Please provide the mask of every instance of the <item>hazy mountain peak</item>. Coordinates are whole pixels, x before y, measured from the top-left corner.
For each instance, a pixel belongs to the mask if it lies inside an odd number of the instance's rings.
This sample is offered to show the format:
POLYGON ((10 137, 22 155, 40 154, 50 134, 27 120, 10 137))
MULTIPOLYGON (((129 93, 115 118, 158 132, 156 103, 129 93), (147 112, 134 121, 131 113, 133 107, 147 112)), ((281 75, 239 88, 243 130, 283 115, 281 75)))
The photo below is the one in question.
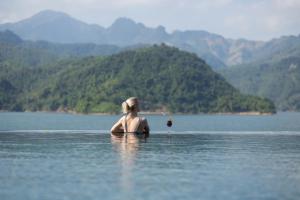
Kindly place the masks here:
POLYGON ((50 10, 44 10, 40 12, 25 20, 23 20, 31 23, 40 24, 45 24, 51 22, 63 20, 75 21, 79 21, 75 19, 69 16, 69 15, 62 12, 50 10))
POLYGON ((38 40, 44 40, 52 42, 67 43, 88 43, 90 42, 101 43, 102 37, 101 36, 103 29, 101 26, 95 25, 90 25, 86 23, 76 19, 62 12, 50 10, 44 10, 28 18, 20 21, 16 23, 5 24, 0 26, 0 30, 8 29, 16 33, 22 37, 22 39, 35 41, 38 40))
POLYGON ((119 17, 121 18, 116 19, 114 23, 112 24, 110 28, 130 28, 138 26, 143 27, 145 26, 141 23, 137 23, 133 20, 129 18, 123 17, 119 17))
POLYGON ((114 23, 128 23, 135 24, 137 23, 133 20, 127 17, 120 17, 116 19, 114 23))
POLYGON ((49 10, 45 10, 41 11, 31 17, 49 18, 60 17, 71 17, 67 14, 59 11, 49 10))

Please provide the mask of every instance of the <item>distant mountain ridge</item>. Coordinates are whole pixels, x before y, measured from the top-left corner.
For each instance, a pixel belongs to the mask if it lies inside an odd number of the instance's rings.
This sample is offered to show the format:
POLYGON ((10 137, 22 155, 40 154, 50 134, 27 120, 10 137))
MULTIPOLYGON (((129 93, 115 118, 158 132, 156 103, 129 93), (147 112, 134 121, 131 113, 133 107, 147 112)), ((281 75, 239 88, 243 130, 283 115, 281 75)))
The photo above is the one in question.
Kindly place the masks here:
POLYGON ((97 25, 89 25, 83 22, 74 19, 65 13, 47 10, 39 13, 27 19, 14 23, 7 23, 0 26, 0 29, 3 30, 7 29, 13 31, 24 39, 29 40, 45 40, 50 42, 67 43, 102 43, 99 39, 99 33, 105 29, 97 25))
POLYGON ((227 39, 220 35, 214 34, 204 31, 197 30, 191 31, 175 31, 169 34, 162 25, 155 28, 150 28, 141 23, 137 23, 130 19, 126 18, 119 18, 108 28, 93 24, 89 24, 73 18, 65 13, 49 10, 45 10, 27 19, 14 23, 8 23, 0 25, 0 30, 10 30, 21 36, 23 39, 36 41, 41 40, 58 43, 84 43, 107 44, 123 46, 142 44, 156 44, 165 43, 171 46, 175 46, 183 50, 195 53, 203 59, 214 68, 223 68, 227 65, 228 66, 250 62, 257 58, 255 52, 265 48, 266 42, 254 41, 241 39, 235 40, 231 39, 227 39))
POLYGON ((134 22, 133 20, 126 18, 118 18, 109 28, 105 28, 95 24, 89 24, 73 18, 67 14, 60 12, 48 10, 45 10, 27 19, 14 23, 8 23, 0 25, 0 30, 4 30, 7 29, 12 31, 19 35, 26 40, 34 40, 32 41, 42 40, 59 43, 85 43, 108 44, 112 44, 120 46, 126 46, 134 44, 155 42, 161 42, 163 41, 156 38, 156 33, 165 33, 164 28, 158 27, 157 29, 145 27, 143 24, 134 22), (139 35, 143 33, 143 36, 139 35))
POLYGON ((0 25, 0 31, 8 29, 19 35, 22 39, 35 41, 42 40, 57 43, 88 43, 114 45, 123 47, 128 46, 146 44, 151 45, 165 43, 170 46, 174 46, 186 51, 195 53, 215 69, 225 68, 229 66, 244 64, 262 59, 275 57, 283 51, 289 54, 297 54, 300 50, 299 40, 300 36, 286 36, 265 42, 259 41, 254 41, 242 39, 227 39, 220 35, 198 30, 178 31, 168 33, 162 25, 155 28, 150 28, 141 23, 137 23, 129 18, 119 18, 110 26, 106 28, 95 24, 89 24, 73 18, 67 14, 60 12, 49 10, 45 10, 27 19, 14 23, 8 23, 0 25))

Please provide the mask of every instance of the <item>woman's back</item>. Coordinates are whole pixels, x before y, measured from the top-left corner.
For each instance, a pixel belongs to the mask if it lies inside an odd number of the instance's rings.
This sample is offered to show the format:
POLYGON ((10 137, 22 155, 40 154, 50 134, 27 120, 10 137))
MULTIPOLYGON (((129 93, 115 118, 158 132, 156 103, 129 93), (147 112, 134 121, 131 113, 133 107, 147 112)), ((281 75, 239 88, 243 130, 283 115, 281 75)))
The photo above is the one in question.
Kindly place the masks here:
POLYGON ((111 133, 114 134, 129 133, 138 134, 142 134, 146 137, 148 137, 150 131, 148 123, 146 119, 138 116, 139 107, 138 105, 138 101, 136 97, 132 97, 123 102, 122 105, 123 112, 125 115, 116 123, 115 123, 111 129, 111 133))
POLYGON ((122 124, 124 128, 124 132, 135 133, 141 133, 145 132, 145 128, 146 130, 148 125, 146 119, 144 118, 138 117, 140 116, 128 117, 124 116, 122 123, 122 124))

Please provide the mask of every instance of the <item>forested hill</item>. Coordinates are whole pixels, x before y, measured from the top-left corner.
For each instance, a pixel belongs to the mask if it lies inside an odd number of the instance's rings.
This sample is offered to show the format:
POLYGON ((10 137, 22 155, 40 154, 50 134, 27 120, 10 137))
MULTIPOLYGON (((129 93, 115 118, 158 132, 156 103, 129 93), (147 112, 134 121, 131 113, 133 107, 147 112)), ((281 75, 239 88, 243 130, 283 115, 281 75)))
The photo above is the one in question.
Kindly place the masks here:
POLYGON ((105 57, 91 57, 60 62, 50 65, 28 70, 24 68, 21 74, 10 72, 10 76, 1 76, 0 87, 0 110, 29 110, 33 111, 42 110, 53 111, 64 110, 88 113, 93 112, 112 113, 120 111, 121 102, 130 96, 138 96, 142 101, 142 110, 149 111, 166 110, 178 113, 189 113, 236 112, 256 111, 261 112, 275 112, 275 108, 272 102, 261 98, 242 94, 211 69, 205 62, 193 54, 181 51, 175 48, 164 45, 125 51, 118 54, 105 57), (5 90, 9 90, 7 94, 5 90))
POLYGON ((288 111, 300 111, 300 53, 298 55, 274 59, 268 61, 254 62, 247 65, 241 66, 237 66, 221 71, 221 72, 227 79, 230 83, 234 85, 244 93, 266 97, 270 99, 274 102, 276 106, 279 110, 288 111))

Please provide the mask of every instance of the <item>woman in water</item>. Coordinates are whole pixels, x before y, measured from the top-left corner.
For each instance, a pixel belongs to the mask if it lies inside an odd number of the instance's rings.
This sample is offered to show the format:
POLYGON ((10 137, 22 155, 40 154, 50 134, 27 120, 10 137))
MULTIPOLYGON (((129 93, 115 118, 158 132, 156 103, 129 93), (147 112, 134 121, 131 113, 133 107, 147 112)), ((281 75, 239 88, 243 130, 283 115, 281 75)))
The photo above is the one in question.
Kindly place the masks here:
POLYGON ((112 135, 116 136, 120 136, 124 135, 127 137, 134 136, 138 136, 149 137, 149 131, 150 131, 148 123, 146 119, 138 116, 139 109, 139 105, 138 100, 136 97, 132 97, 123 102, 122 105, 122 109, 124 114, 125 114, 119 121, 115 123, 111 130, 112 135))

